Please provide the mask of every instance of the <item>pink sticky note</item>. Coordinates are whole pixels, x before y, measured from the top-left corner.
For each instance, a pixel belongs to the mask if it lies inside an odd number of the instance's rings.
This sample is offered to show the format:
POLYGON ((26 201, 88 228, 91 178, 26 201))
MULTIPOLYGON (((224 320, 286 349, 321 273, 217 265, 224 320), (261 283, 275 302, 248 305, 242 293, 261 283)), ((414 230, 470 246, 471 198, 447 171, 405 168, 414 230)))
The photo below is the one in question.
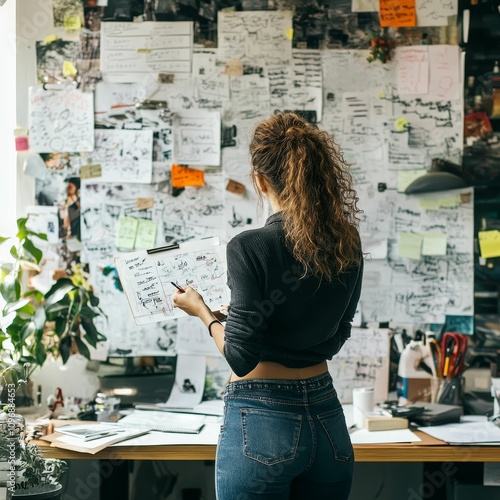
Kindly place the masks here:
POLYGON ((15 139, 16 151, 27 151, 29 148, 28 137, 24 136, 16 136, 15 139))

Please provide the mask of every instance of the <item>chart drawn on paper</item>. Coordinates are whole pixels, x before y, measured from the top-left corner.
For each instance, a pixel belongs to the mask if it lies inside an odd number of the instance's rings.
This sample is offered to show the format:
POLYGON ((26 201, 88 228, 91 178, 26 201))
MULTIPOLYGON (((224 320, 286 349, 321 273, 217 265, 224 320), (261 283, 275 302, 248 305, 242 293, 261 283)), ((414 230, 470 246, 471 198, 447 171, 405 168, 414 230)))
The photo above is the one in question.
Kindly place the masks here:
POLYGON ((162 251, 149 254, 145 251, 125 254, 115 258, 115 263, 135 320, 137 325, 149 323, 185 316, 181 310, 173 307, 171 296, 175 290, 172 284, 174 282, 181 286, 189 285, 196 289, 203 297, 206 304, 213 309, 219 309, 221 304, 229 302, 226 281, 225 247, 219 245, 217 237, 207 240, 185 245, 180 249, 162 251))

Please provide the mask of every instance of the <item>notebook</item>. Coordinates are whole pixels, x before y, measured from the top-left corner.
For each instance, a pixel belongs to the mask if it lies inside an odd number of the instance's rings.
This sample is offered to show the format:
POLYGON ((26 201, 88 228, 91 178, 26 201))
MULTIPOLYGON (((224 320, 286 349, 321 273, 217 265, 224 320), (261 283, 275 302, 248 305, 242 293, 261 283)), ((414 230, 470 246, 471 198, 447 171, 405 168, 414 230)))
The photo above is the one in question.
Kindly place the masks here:
POLYGON ((161 411, 137 410, 119 420, 120 427, 139 429, 151 431, 169 432, 176 433, 196 434, 201 431, 205 423, 206 419, 205 415, 161 411))

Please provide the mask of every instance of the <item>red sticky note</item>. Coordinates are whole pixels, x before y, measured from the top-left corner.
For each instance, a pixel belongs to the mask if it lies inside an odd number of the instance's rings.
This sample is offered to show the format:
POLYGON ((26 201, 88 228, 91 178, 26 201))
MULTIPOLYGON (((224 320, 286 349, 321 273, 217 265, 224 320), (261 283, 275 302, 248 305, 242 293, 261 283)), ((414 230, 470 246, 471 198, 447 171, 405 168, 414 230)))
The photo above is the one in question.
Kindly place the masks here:
POLYGON ((380 27, 409 27, 416 26, 416 17, 415 0, 379 0, 379 7, 380 27))
POLYGON ((172 166, 172 186, 176 188, 181 188, 189 186, 193 186, 200 187, 205 185, 204 180, 204 171, 183 166, 174 164, 172 166))
POLYGON ((15 143, 16 151, 27 151, 29 148, 28 137, 22 136, 19 136, 15 137, 15 143))

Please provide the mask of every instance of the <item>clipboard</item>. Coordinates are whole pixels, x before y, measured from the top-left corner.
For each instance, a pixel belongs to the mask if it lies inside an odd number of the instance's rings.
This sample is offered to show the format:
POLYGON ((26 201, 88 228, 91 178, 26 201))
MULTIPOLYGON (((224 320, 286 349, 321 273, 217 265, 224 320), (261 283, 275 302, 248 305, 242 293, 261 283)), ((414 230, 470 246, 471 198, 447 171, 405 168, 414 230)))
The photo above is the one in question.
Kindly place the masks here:
POLYGON ((122 254, 114 258, 115 265, 133 317, 137 326, 187 316, 182 310, 173 307, 171 297, 175 290, 170 282, 192 286, 202 295, 208 307, 213 310, 218 310, 222 304, 229 304, 229 291, 226 284, 226 247, 220 244, 219 238, 211 238, 182 244, 177 244, 122 254))

